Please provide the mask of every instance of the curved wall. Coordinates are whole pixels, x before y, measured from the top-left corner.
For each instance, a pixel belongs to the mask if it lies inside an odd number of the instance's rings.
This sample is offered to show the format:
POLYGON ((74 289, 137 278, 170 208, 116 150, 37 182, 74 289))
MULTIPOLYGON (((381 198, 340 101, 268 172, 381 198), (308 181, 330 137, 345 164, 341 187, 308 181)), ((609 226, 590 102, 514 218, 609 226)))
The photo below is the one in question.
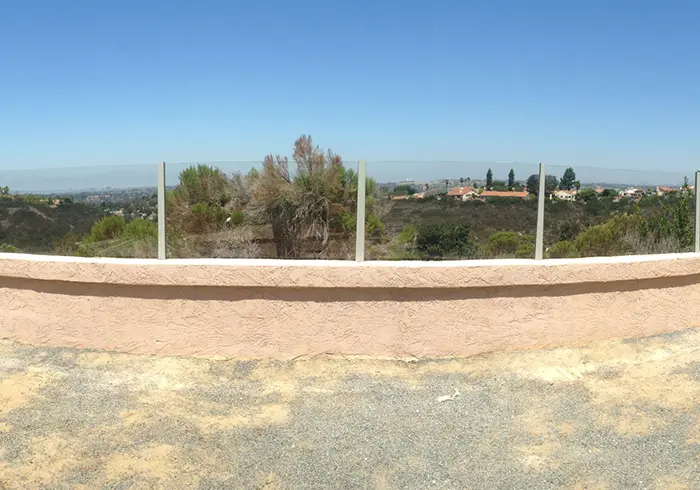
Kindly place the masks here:
POLYGON ((0 337, 27 343, 96 348, 146 354, 175 354, 238 357, 291 357, 324 354, 363 355, 392 357, 467 356, 500 349, 541 347, 613 338, 643 336, 700 325, 700 257, 694 254, 535 261, 515 260, 446 262, 337 262, 333 261, 96 259, 0 254, 0 337))

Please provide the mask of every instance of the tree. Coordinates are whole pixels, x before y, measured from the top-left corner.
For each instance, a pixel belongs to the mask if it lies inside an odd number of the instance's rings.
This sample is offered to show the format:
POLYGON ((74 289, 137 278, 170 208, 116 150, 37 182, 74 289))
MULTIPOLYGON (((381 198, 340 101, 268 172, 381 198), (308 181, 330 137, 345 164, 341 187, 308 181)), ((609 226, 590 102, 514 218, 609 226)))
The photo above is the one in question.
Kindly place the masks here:
POLYGON ((513 189, 515 185, 515 174, 514 169, 511 168, 508 175, 508 185, 509 189, 513 189))
POLYGON ((486 174, 486 190, 491 190, 493 183, 493 174, 491 169, 489 168, 486 174))
POLYGON ((407 184, 400 184, 402 185, 395 186, 393 192, 394 195, 412 195, 416 193, 416 189, 413 185, 407 184))
POLYGON ((464 184, 464 180, 465 180, 462 176, 460 179, 460 186, 462 186, 463 188, 464 184))
MULTIPOLYGON (((690 200, 687 193, 683 193, 674 209, 674 217, 673 221, 674 225, 674 233, 679 243, 682 248, 688 248, 692 245, 694 237, 693 223, 691 221, 691 213, 690 200)), ((686 178, 686 189, 687 187, 687 176, 686 178)))
POLYGON ((0 196, 5 196, 9 195, 9 187, 7 186, 5 186, 0 188, 0 196))
POLYGON ((581 184, 579 180, 576 180, 574 183, 574 187, 578 193, 581 187, 581 184))
POLYGON ((575 185, 576 179, 576 175, 574 169, 570 167, 565 170, 565 171, 559 182, 559 188, 565 190, 571 190, 575 185))
POLYGON ((581 201, 586 202, 597 200, 598 196, 598 195, 594 189, 588 188, 583 188, 585 189, 581 189, 578 193, 578 197, 581 201))
MULTIPOLYGON (((279 258, 294 258, 300 255, 304 243, 314 247, 313 254, 323 254, 327 249, 331 231, 348 232, 354 231, 352 224, 355 215, 358 177, 354 171, 345 168, 341 157, 331 151, 325 151, 314 145, 310 136, 302 135, 294 143, 293 159, 296 163, 296 172, 293 176, 289 170, 289 161, 287 157, 268 155, 264 158, 262 170, 251 184, 251 200, 248 207, 250 218, 261 224, 271 224, 273 237, 279 258)), ((374 211, 376 184, 372 178, 365 181, 367 196, 365 225, 370 234, 382 231, 383 225, 374 211)))
MULTIPOLYGON (((536 196, 538 195, 539 191, 539 174, 531 174, 526 181, 526 185, 528 192, 536 196)), ((552 175, 546 175, 545 180, 545 196, 549 195, 556 189, 557 185, 557 178, 552 175)))

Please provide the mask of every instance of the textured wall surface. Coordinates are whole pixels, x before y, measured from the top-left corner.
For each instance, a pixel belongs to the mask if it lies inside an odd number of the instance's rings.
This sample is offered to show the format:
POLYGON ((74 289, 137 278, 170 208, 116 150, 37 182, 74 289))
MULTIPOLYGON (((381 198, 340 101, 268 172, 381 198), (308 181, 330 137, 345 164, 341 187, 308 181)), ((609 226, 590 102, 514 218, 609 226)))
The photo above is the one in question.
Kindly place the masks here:
POLYGON ((182 354, 285 358, 326 353, 349 355, 391 356, 467 356, 499 349, 541 347, 613 338, 642 336, 700 325, 700 256, 687 255, 534 261, 527 260, 454 262, 366 263, 317 261, 183 260, 161 262, 154 260, 89 259, 0 254, 0 336, 27 343, 86 347, 150 354, 182 354))

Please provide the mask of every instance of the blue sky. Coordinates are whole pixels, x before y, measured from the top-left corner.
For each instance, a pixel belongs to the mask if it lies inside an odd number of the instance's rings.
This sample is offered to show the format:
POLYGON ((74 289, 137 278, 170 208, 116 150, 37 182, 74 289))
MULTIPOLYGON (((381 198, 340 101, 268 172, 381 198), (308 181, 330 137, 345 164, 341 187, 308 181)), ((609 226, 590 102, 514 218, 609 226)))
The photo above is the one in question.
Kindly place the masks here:
MULTIPOLYGON (((301 133, 312 133, 316 144, 334 149, 348 160, 388 161, 545 162, 550 164, 690 173, 700 166, 700 2, 693 0, 541 0, 292 2, 166 1, 27 0, 3 2, 0 18, 0 172, 18 169, 74 166, 151 165, 157 162, 260 161, 267 152, 290 154, 293 141, 301 133)), ((478 164, 369 164, 379 178, 457 177, 482 170, 478 164)))

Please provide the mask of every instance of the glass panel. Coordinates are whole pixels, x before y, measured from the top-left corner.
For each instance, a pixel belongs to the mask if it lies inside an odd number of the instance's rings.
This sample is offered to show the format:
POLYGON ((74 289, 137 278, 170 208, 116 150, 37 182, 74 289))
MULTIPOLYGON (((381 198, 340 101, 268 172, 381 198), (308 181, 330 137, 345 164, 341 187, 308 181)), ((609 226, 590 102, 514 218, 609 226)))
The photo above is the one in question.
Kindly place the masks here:
POLYGON ((545 257, 555 258, 675 253, 692 251, 694 231, 694 171, 682 172, 670 172, 558 166, 546 165, 546 172, 552 183, 548 185, 545 209, 545 257))
POLYGON ((533 258, 538 204, 525 187, 528 176, 537 172, 538 165, 529 163, 431 162, 377 162, 368 162, 368 174, 376 184, 374 199, 368 206, 366 256, 367 260, 444 260, 510 258, 533 258))
POLYGON ((167 197, 167 237, 169 257, 315 259, 354 259, 354 226, 356 194, 356 175, 354 162, 346 167, 324 155, 309 172, 292 161, 274 158, 266 164, 256 162, 166 163, 167 197))
POLYGON ((0 170, 0 252, 15 252, 82 256, 155 258, 157 254, 157 164, 138 166, 105 166, 14 170, 0 170))

